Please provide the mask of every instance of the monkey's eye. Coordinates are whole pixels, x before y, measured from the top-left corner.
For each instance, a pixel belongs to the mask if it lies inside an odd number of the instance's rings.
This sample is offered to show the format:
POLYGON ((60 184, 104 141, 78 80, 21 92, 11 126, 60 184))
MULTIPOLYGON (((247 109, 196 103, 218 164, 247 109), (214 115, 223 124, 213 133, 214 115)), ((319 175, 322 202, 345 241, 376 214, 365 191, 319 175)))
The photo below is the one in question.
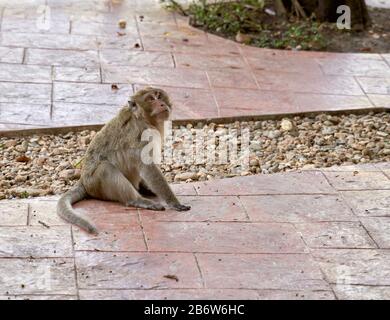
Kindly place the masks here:
POLYGON ((156 93, 156 97, 159 101, 162 97, 162 96, 161 92, 158 92, 156 93))

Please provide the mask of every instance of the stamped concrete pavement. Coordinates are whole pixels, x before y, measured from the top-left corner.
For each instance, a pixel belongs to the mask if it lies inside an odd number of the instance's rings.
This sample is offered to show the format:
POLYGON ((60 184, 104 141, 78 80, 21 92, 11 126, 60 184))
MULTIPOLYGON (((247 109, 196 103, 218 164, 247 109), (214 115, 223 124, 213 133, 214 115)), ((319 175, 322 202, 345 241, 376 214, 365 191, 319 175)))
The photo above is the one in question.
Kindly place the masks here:
POLYGON ((183 202, 192 205, 192 210, 183 213, 170 210, 159 212, 124 207, 114 203, 91 200, 82 201, 76 205, 77 211, 91 218, 100 230, 100 235, 92 236, 63 222, 55 214, 56 198, 46 198, 0 201, 0 297, 4 299, 288 299, 390 299, 390 236, 390 180, 388 164, 331 168, 326 170, 254 176, 185 184, 174 184, 173 188, 183 202))

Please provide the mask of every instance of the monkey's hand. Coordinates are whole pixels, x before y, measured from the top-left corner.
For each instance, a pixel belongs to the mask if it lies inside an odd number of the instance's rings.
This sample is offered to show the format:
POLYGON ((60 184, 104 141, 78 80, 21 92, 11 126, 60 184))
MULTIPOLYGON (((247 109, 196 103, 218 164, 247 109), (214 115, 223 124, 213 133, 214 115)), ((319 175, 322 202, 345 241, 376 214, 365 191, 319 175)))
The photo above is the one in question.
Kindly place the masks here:
POLYGON ((173 205, 173 209, 175 209, 177 211, 187 211, 191 209, 191 206, 184 205, 179 203, 180 204, 177 204, 173 205))

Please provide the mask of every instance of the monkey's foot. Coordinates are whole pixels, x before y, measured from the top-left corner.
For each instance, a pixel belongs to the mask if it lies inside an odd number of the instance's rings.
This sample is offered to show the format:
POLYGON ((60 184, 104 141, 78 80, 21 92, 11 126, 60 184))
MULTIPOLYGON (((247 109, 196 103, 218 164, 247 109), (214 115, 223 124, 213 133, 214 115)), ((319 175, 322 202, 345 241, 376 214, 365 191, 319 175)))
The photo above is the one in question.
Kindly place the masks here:
POLYGON ((165 209, 166 208, 162 205, 158 203, 153 202, 146 199, 142 200, 136 200, 128 201, 126 204, 126 206, 131 206, 135 207, 140 208, 151 210, 160 211, 164 211, 165 209))
POLYGON ((177 204, 173 206, 173 210, 174 209, 177 211, 187 211, 191 209, 191 206, 181 204, 177 204))

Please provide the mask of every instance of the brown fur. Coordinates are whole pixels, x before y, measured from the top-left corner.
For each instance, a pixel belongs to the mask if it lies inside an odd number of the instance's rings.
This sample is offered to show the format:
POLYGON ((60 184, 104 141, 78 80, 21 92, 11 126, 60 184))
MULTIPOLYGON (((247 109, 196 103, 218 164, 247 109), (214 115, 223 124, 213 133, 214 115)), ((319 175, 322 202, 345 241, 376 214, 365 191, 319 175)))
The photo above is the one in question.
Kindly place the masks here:
POLYGON ((163 205, 146 198, 139 193, 140 187, 145 187, 156 195, 170 207, 180 211, 189 210, 191 207, 180 204, 156 164, 146 164, 141 161, 141 150, 148 143, 141 141, 141 135, 145 129, 157 129, 163 137, 163 122, 168 119, 171 112, 171 104, 167 94, 162 90, 149 87, 139 91, 132 97, 128 104, 119 111, 118 115, 105 125, 92 141, 86 153, 81 177, 76 186, 64 194, 59 201, 57 208, 57 212, 63 219, 80 227, 91 233, 97 233, 96 227, 83 217, 76 214, 71 205, 76 202, 88 196, 102 200, 117 201, 127 206, 132 206, 154 210, 166 210, 163 205))

